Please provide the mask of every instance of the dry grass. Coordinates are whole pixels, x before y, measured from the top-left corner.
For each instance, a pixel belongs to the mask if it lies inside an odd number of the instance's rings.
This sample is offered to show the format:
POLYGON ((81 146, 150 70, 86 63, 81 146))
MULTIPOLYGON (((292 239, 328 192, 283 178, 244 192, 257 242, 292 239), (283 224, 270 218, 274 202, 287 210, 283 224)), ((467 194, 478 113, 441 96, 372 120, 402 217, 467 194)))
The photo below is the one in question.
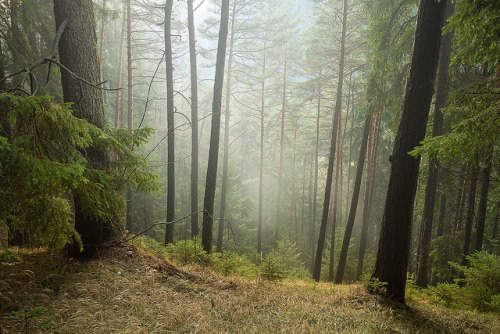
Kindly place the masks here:
MULTIPOLYGON (((26 257, 23 263, 14 265, 0 264, 0 296, 5 296, 11 304, 0 304, 0 314, 42 305, 46 313, 28 320, 29 332, 68 333, 455 333, 499 333, 500 321, 489 315, 446 310, 422 301, 413 300, 410 308, 403 309, 383 304, 359 285, 335 285, 324 283, 319 284, 302 281, 286 281, 274 283, 259 279, 249 280, 234 276, 223 277, 201 268, 188 268, 180 269, 168 262, 160 260, 132 247, 109 250, 100 260, 83 263, 72 262, 53 256, 42 261, 40 255, 26 257), (50 319, 52 323, 48 329, 41 329, 42 321, 50 319)), ((20 320, 0 320, 0 333, 23 333, 27 324, 20 320)))

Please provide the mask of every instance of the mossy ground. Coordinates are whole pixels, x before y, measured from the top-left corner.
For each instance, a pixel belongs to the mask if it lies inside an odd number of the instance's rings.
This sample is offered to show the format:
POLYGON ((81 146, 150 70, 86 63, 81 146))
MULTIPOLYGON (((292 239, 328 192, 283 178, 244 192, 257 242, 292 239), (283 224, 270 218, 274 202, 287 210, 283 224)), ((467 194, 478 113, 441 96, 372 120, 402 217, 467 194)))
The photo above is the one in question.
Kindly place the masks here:
POLYGON ((140 249, 128 245, 110 249, 102 253, 100 259, 82 262, 59 255, 51 255, 42 250, 23 255, 23 261, 2 260, 0 267, 0 333, 454 333, 500 333, 500 320, 492 314, 447 309, 418 298, 410 298, 408 307, 385 304, 377 297, 368 293, 362 285, 337 285, 296 280, 272 282, 258 278, 251 280, 237 276, 223 276, 201 267, 177 267, 165 259, 159 259, 140 249))

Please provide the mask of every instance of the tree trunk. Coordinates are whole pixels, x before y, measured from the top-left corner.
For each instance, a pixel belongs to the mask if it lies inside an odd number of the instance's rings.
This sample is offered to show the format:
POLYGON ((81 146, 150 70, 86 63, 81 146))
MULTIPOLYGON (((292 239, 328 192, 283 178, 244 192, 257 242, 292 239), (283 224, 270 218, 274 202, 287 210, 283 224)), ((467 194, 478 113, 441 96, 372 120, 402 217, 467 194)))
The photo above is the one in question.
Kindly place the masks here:
MULTIPOLYGON (((103 57, 103 53, 104 33, 105 23, 104 12, 103 15, 101 22, 100 37, 100 39, 99 44, 100 42, 99 51, 99 65, 101 76, 101 82, 102 80, 102 69, 103 57)), ((105 11, 106 7, 107 0, 103 0, 102 6, 103 12, 105 11)))
POLYGON ((375 266, 372 278, 387 283, 383 292, 378 290, 384 297, 399 302, 405 303, 405 290, 414 200, 416 191, 420 159, 407 154, 424 139, 426 126, 433 92, 433 83, 435 79, 441 38, 441 29, 443 24, 446 5, 445 1, 421 0, 419 8, 409 76, 407 83, 399 125, 391 158, 391 170, 380 234, 379 243, 375 266))
POLYGON ((457 201, 457 207, 455 221, 455 231, 462 231, 462 226, 463 212, 465 207, 466 195, 467 178, 470 173, 470 168, 471 168, 470 164, 463 164, 460 175, 459 183, 460 187, 457 196, 458 196, 457 201))
MULTIPOLYGON (((122 29, 120 41, 119 54, 118 64, 117 81, 116 86, 122 88, 123 66, 124 41, 126 24, 127 23, 126 4, 127 3, 123 3, 123 8, 122 13, 123 11, 122 29)), ((115 111, 114 124, 115 128, 119 128, 122 121, 123 116, 123 112, 121 109, 121 102, 123 94, 122 93, 122 89, 118 89, 116 94, 115 107, 115 111)))
POLYGON ((191 237, 194 237, 198 235, 198 184, 198 159, 199 155, 198 136, 198 105, 197 70, 196 47, 194 19, 193 0, 187 0, 188 10, 189 49, 190 55, 191 90, 191 119, 192 141, 191 168, 191 237))
MULTIPOLYGON (((129 132, 133 130, 133 87, 132 48, 132 35, 131 12, 131 0, 127 0, 127 58, 128 80, 128 110, 127 114, 128 128, 129 132)), ((133 226, 133 219, 132 212, 133 208, 132 197, 132 192, 130 188, 127 188, 127 196, 126 227, 127 231, 132 232, 133 226)))
POLYGON ((359 196, 360 188, 367 148, 368 138, 372 121, 372 114, 365 115, 365 121, 357 168, 350 210, 347 223, 340 255, 339 262, 334 282, 338 284, 342 283, 347 258, 347 254, 355 218, 359 196))
POLYGON ((472 227, 474 218, 476 197, 477 180, 478 168, 472 164, 471 168, 470 179, 470 185, 468 197, 467 209, 465 225, 464 240, 463 246, 462 253, 461 265, 466 266, 468 262, 466 256, 470 254, 470 244, 472 231, 472 227))
POLYGON ((444 193, 440 194, 440 210, 438 226, 437 231, 437 237, 439 237, 443 235, 447 229, 445 229, 446 206, 446 196, 444 193))
POLYGON ((382 110, 378 110, 377 114, 376 114, 374 123, 369 140, 367 158, 367 165, 365 183, 364 203, 360 236, 357 268, 355 277, 355 281, 358 281, 362 275, 364 263, 364 256, 366 251, 370 218, 371 205, 373 199, 377 152, 381 118, 382 110))
MULTIPOLYGON (((316 120, 316 136, 315 141, 314 164, 314 184, 312 202, 312 210, 311 231, 310 235, 311 255, 311 264, 314 264, 314 259, 315 251, 314 253, 315 243, 315 233, 316 223, 317 201, 318 175, 319 169, 318 153, 319 149, 319 130, 320 126, 321 104, 321 86, 318 90, 317 115, 316 120)), ((313 268, 314 271, 314 265, 313 268)))
MULTIPOLYGON (((54 13, 57 28, 66 19, 70 20, 59 42, 59 57, 62 64, 78 76, 92 83, 98 83, 100 79, 99 66, 97 55, 97 41, 95 29, 95 21, 91 0, 74 1, 70 0, 54 0, 54 13)), ((61 71, 61 78, 65 103, 73 103, 72 107, 77 117, 84 119, 101 129, 105 123, 102 90, 83 83, 74 79, 71 74, 66 71, 61 71)), ((95 256, 97 248, 101 243, 108 241, 113 237, 113 226, 107 221, 100 220, 85 212, 82 206, 80 197, 76 193, 74 197, 75 205, 75 229, 80 234, 84 249, 82 253, 76 251, 74 255, 84 255, 95 256)), ((83 152, 92 168, 102 169, 109 160, 107 154, 101 149, 90 147, 83 152)))
POLYGON ((217 243, 216 250, 218 252, 222 252, 222 247, 224 226, 226 211, 227 184, 228 174, 229 141, 230 117, 231 82, 231 74, 234 45, 234 29, 236 9, 236 1, 233 1, 232 15, 231 20, 231 29, 229 50, 227 67, 226 82, 225 116, 224 140, 223 163, 223 169, 221 191, 220 216, 218 227, 217 243))
POLYGON ((219 144, 222 95, 227 39, 228 29, 229 7, 229 0, 222 0, 221 16, 216 64, 213 101, 212 106, 212 122, 208 164, 207 168, 203 218, 202 243, 205 251, 210 254, 212 250, 212 236, 213 224, 214 202, 216 184, 219 144))
POLYGON ((175 134, 174 115, 175 110, 174 103, 173 70, 172 51, 171 24, 172 9, 173 5, 173 0, 167 0, 165 6, 165 31, 164 29, 165 47, 166 75, 167 93, 167 156, 168 154, 167 162, 167 212, 166 219, 167 223, 165 233, 165 244, 174 243, 174 224, 173 222, 175 218, 175 141, 174 132, 175 134))
MULTIPOLYGON (((2 50, 2 40, 0 37, 0 78, 4 78, 5 76, 5 58, 4 53, 2 50)), ((0 82, 0 92, 2 92, 6 90, 6 84, 5 80, 1 81, 0 82)))
POLYGON ((313 274, 313 279, 319 281, 320 277, 322 257, 324 248, 329 207, 331 193, 333 168, 336 152, 337 129, 341 113, 342 99, 342 93, 344 70, 344 61, 346 29, 347 23, 348 0, 343 0, 343 7, 342 24, 340 46, 339 65, 337 89, 333 123, 331 141, 330 145, 329 160, 325 190, 325 195, 323 205, 322 217, 318 239, 317 249, 315 259, 313 274))
MULTIPOLYGON (((429 162, 425 195, 419 242, 417 250, 417 264, 415 283, 418 287, 425 288, 428 284, 428 278, 429 256, 432 233, 432 227, 434 216, 435 199, 437 190, 439 169, 438 168, 438 160, 432 157, 429 162)), ((448 72, 450 63, 452 39, 453 33, 448 33, 443 38, 440 54, 439 63, 439 72, 437 82, 436 98, 432 131, 432 137, 441 136, 443 133, 443 114, 442 109, 447 105, 448 91, 448 72)), ((453 12, 453 7, 448 0, 447 5, 446 18, 450 16, 453 12)))
POLYGON ((294 231, 296 243, 298 238, 297 223, 296 201, 295 186, 295 176, 296 154, 296 147, 297 133, 298 127, 296 121, 294 126, 293 149, 293 153, 291 165, 291 204, 289 222, 290 220, 289 233, 289 237, 292 241, 292 231, 294 231))
POLYGON ((274 236, 274 246, 276 247, 278 242, 280 238, 280 220, 281 200, 283 165, 284 138, 285 120, 286 96, 286 90, 287 68, 287 60, 285 55, 283 77, 282 101, 281 116, 280 142, 279 164, 278 169, 277 199, 276 208, 276 216, 274 236))
MULTIPOLYGON (((341 152, 337 151, 337 155, 335 171, 335 180, 333 188, 333 197, 330 204, 330 212, 329 214, 331 222, 331 227, 332 231, 331 235, 330 254, 328 281, 332 282, 334 278, 335 240, 336 234, 336 230, 337 222, 340 221, 339 208, 341 206, 341 202, 339 200, 339 174, 341 163, 339 156, 341 152)), ((340 134, 341 124, 339 119, 337 135, 338 137, 340 134)))
POLYGON ((488 200, 488 195, 490 180, 491 168, 492 170, 491 161, 493 150, 492 147, 485 162, 485 166, 482 170, 481 181, 481 188, 480 199, 478 207, 478 214, 476 230, 475 246, 474 247, 475 251, 481 251, 483 242, 486 215, 488 200))
MULTIPOLYGON (((265 106, 264 102, 265 92, 265 82, 266 60, 266 56, 264 51, 263 60, 261 90, 260 129, 260 148, 259 171, 259 197, 258 220, 257 243, 257 253, 262 257, 262 234, 263 212, 263 184, 264 176, 263 172, 264 168, 264 130, 265 132, 264 123, 264 110, 265 106)), ((265 43, 264 45, 264 49, 265 51, 265 43)))

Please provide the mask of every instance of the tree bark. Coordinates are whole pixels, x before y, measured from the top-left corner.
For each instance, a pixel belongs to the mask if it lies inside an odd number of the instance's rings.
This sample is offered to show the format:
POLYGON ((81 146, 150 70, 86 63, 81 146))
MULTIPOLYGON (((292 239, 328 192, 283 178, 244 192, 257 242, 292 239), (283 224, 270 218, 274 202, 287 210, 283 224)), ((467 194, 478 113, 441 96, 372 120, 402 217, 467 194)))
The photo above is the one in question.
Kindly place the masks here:
MULTIPOLYGON (((132 65, 133 61, 132 56, 132 35, 131 12, 131 0, 127 0, 127 54, 128 86, 128 108, 127 112, 128 130, 131 131, 133 130, 133 70, 132 65)), ((127 192, 126 201, 127 205, 126 218, 126 229, 130 232, 132 232, 133 226, 133 217, 132 212, 133 208, 132 197, 132 192, 130 188, 127 188, 127 192)))
POLYGON ((466 256, 470 254, 470 244, 472 231, 472 227, 474 218, 476 197, 477 180, 478 168, 472 164, 471 168, 470 179, 470 185, 468 197, 467 209, 465 225, 464 237, 464 241, 462 250, 462 254, 461 265, 466 266, 468 262, 466 256))
POLYGON ((407 83, 399 125, 391 158, 391 171, 382 221, 378 249, 375 266, 372 278, 387 283, 384 291, 376 291, 391 300, 404 303, 413 210, 420 160, 407 154, 423 140, 433 92, 433 83, 435 79, 441 38, 441 29, 443 24, 446 5, 445 1, 421 0, 419 7, 409 76, 407 83))
MULTIPOLYGON (((127 19, 126 8, 126 3, 124 3, 122 13, 123 11, 122 29, 120 41, 119 54, 118 65, 117 80, 116 87, 122 87, 123 67, 123 59, 125 35, 125 31, 127 19)), ((115 111, 114 124, 115 128, 119 128, 122 121, 123 115, 123 111, 121 107, 121 102, 123 94, 122 89, 118 89, 116 94, 115 107, 115 111)))
POLYGON ((466 195, 467 177, 470 173, 471 168, 470 164, 463 164, 460 175, 459 183, 460 187, 457 196, 457 207, 455 221, 455 231, 462 231, 462 226, 463 212, 465 207, 466 195))
POLYGON ((475 251, 481 251, 483 242, 484 232, 488 198, 488 194, 490 181, 490 177, 492 166, 491 167, 492 149, 491 149, 485 162, 485 166, 482 170, 481 181, 481 188, 480 199, 478 207, 478 215, 476 229, 476 234, 475 243, 474 247, 475 251))
POLYGON ((189 42, 190 63, 191 83, 191 119, 192 141, 191 170, 191 237, 194 237, 198 235, 198 183, 198 159, 199 155, 198 136, 198 88, 197 83, 198 79, 197 72, 196 45, 194 19, 193 0, 187 0, 188 10, 188 20, 189 42))
MULTIPOLYGON (((104 14, 101 21, 100 37, 99 46, 99 65, 101 76, 101 82, 102 80, 102 73, 103 53, 104 34, 105 22, 104 14)), ((102 8, 105 12, 107 0, 103 0, 102 8)))
POLYGON ((213 224, 214 202, 218 160, 221 110, 223 82, 224 78, 225 56, 227 41, 229 10, 229 0, 222 0, 221 16, 216 64, 213 101, 212 106, 212 124, 210 140, 209 156, 207 170, 204 203, 203 221, 202 240, 202 244, 205 251, 210 254, 212 250, 212 236, 213 224))
MULTIPOLYGON (((54 13, 57 28, 65 19, 69 19, 69 23, 61 37, 58 45, 60 62, 75 74, 92 83, 98 83, 100 79, 99 66, 97 55, 97 42, 93 9, 91 0, 74 1, 70 0, 54 0, 54 13)), ((61 79, 65 103, 73 103, 72 108, 76 116, 89 122, 102 129, 105 123, 102 90, 82 83, 73 78, 67 71, 61 71, 61 79)), ((75 229, 80 235, 84 248, 82 253, 76 250, 73 256, 82 255, 95 256, 97 248, 102 243, 110 240, 114 234, 113 227, 110 222, 99 219, 88 213, 83 209, 80 196, 76 193, 74 197, 75 205, 75 229)), ((105 168, 109 160, 105 151, 95 147, 89 147, 83 152, 92 168, 100 169, 105 168)))
POLYGON ((338 284, 342 283, 347 258, 347 254, 355 218, 359 196, 360 188, 367 148, 368 138, 372 121, 372 114, 365 115, 365 121, 357 168, 350 210, 347 223, 340 255, 339 262, 334 282, 338 284))
POLYGON ((440 210, 438 226, 437 231, 437 237, 439 237, 445 234, 446 229, 445 228, 446 206, 447 198, 445 194, 443 193, 441 194, 440 195, 440 210))
POLYGON ((228 57, 226 79, 226 88, 225 111, 224 145, 223 152, 223 169, 221 191, 220 214, 219 219, 216 252, 222 252, 223 235, 226 212, 227 183, 228 175, 229 140, 230 118, 231 83, 231 74, 234 45, 234 29, 236 10, 236 1, 233 1, 231 23, 231 29, 229 50, 228 57))
POLYGON ((311 231, 310 235, 311 255, 311 263, 314 264, 314 259, 315 251, 314 253, 315 243, 315 233, 316 223, 317 201, 318 175, 319 169, 318 153, 319 149, 319 130, 320 126, 321 104, 321 87, 319 87, 318 92, 317 112, 316 123, 316 136, 315 141, 314 164, 314 184, 312 202, 312 210, 311 231))
POLYGON ((167 95, 167 162, 167 210, 166 219, 167 223, 165 231, 165 244, 174 243, 174 225, 173 221, 175 220, 175 136, 174 111, 175 113, 174 100, 173 71, 173 62, 171 30, 171 23, 173 0, 167 0, 165 6, 165 31, 164 29, 165 47, 166 75, 167 95))
POLYGON ((359 245, 357 269, 355 277, 355 281, 359 280, 363 271, 364 261, 364 257, 366 250, 371 209, 374 191, 374 185, 376 166, 377 152, 382 110, 379 110, 375 116, 375 119, 371 135, 369 138, 365 184, 364 202, 361 228, 359 245))
POLYGON ((276 212, 276 216, 274 236, 274 246, 277 247, 277 244, 280 238, 280 225, 281 197, 282 185, 283 163, 284 140, 285 120, 286 97, 287 63, 286 55, 285 57, 284 63, 283 78, 282 98, 281 117, 280 142, 280 150, 279 159, 278 174, 277 195, 276 212))
POLYGON ((322 217, 318 239, 317 249, 315 258, 313 274, 313 279, 319 281, 320 277, 322 257, 324 248, 328 215, 333 173, 333 168, 336 152, 337 130, 341 112, 342 100, 342 87, 343 87, 345 43, 347 20, 348 0, 343 0, 343 10, 341 36, 340 45, 339 65, 337 89, 332 132, 329 156, 329 160, 325 190, 325 195, 323 205, 322 217))
MULTIPOLYGON (((417 256, 415 284, 424 289, 429 283, 428 277, 429 256, 434 214, 435 201, 438 183, 438 177, 439 173, 438 162, 437 158, 431 158, 429 162, 427 180, 424 200, 423 215, 421 224, 420 235, 417 251, 417 256)), ((439 62, 439 72, 437 82, 436 98, 432 131, 432 137, 441 136, 443 133, 443 114, 442 109, 446 106, 448 97, 448 74, 451 56, 452 32, 443 36, 439 62)), ((447 1, 447 8, 445 21, 453 12, 453 7, 449 1, 447 1)))
MULTIPOLYGON (((263 213, 263 188, 264 172, 263 174, 264 166, 264 130, 265 132, 264 123, 264 112, 265 106, 264 102, 265 92, 265 82, 266 60, 266 56, 264 50, 263 58, 262 76, 261 89, 261 97, 260 120, 260 148, 259 171, 259 198, 258 219, 257 242, 257 253, 262 257, 262 235, 263 213)), ((265 51, 265 43, 264 45, 264 49, 265 51)))

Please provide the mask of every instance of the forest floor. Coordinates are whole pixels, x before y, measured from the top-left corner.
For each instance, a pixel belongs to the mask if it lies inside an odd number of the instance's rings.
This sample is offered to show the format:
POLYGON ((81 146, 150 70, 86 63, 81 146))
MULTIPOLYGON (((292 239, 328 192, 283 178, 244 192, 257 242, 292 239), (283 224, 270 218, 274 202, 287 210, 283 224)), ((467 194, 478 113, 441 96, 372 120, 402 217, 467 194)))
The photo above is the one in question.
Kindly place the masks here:
POLYGON ((132 246, 127 245, 109 249, 102 253, 99 260, 79 261, 59 255, 50 255, 43 251, 24 254, 22 261, 2 259, 0 263, 0 333, 248 333, 496 333, 500 333, 500 319, 493 314, 447 309, 409 295, 408 307, 384 304, 379 298, 370 294, 360 285, 337 285, 296 280, 273 282, 261 279, 251 280, 236 276, 223 276, 199 267, 178 267, 132 246))

